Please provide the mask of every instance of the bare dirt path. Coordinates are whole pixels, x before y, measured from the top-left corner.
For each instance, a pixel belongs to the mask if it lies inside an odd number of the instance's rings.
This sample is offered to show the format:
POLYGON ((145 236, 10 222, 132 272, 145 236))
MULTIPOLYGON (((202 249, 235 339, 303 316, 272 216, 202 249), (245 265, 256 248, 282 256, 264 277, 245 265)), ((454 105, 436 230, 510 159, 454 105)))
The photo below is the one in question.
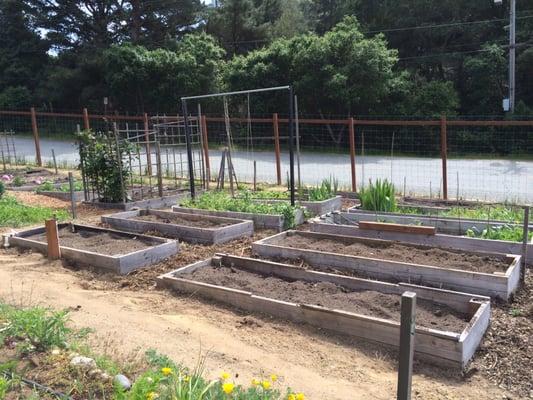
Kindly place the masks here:
MULTIPOLYGON (((144 286, 133 292, 91 283, 91 276, 62 267, 59 261, 51 263, 38 254, 19 255, 15 250, 2 251, 0 253, 0 297, 7 301, 26 305, 30 303, 72 309, 71 316, 74 326, 92 328, 94 332, 91 341, 103 353, 124 354, 153 348, 190 367, 194 367, 199 354, 207 355, 207 375, 214 377, 223 369, 238 374, 237 382, 248 384, 252 377, 273 373, 283 376, 282 384, 305 392, 308 399, 390 399, 395 397, 396 377, 394 354, 375 346, 338 336, 328 335, 313 328, 257 316, 248 315, 190 297, 176 295, 144 286)), ((476 374, 467 380, 455 374, 426 366, 417 366, 413 387, 413 398, 429 400, 438 399, 501 399, 505 393, 476 374)))

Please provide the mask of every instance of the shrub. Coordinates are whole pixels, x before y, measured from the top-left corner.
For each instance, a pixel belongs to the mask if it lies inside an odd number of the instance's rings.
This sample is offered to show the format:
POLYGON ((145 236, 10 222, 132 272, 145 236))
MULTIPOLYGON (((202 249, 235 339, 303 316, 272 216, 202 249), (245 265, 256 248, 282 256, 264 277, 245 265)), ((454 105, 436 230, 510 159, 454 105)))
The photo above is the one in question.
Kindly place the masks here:
POLYGON ((5 185, 1 180, 0 182, 0 198, 2 198, 5 192, 5 185))
POLYGON ((387 212, 392 212, 396 210, 395 188, 393 184, 386 179, 384 180, 377 179, 374 185, 370 179, 368 186, 361 189, 359 194, 361 203, 361 207, 365 210, 387 212))
POLYGON ((24 178, 23 178, 19 176, 15 176, 12 181, 13 186, 17 187, 21 187, 22 186, 26 183, 24 178))

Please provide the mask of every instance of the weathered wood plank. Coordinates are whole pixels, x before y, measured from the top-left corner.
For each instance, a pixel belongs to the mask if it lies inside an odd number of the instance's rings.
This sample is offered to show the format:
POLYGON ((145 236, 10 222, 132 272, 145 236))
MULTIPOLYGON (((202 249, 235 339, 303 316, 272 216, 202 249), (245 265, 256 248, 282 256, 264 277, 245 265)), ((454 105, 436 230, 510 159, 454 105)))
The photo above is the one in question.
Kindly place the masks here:
POLYGON ((392 223, 388 223, 367 221, 359 221, 359 228, 365 230, 378 230, 396 232, 412 233, 416 234, 435 235, 436 231, 435 227, 420 226, 410 225, 405 225, 392 223))

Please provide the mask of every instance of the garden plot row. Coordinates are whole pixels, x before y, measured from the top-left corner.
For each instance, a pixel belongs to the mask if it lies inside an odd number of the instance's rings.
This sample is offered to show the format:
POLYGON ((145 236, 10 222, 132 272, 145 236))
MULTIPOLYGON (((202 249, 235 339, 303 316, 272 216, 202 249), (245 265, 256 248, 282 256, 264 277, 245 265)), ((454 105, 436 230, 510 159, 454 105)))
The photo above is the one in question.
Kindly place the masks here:
MULTIPOLYGON (((349 208, 347 213, 341 213, 339 217, 343 222, 356 223, 362 221, 374 221, 387 222, 411 225, 418 225, 433 226, 440 232, 453 235, 464 235, 470 229, 476 229, 480 231, 488 227, 495 229, 503 225, 511 227, 521 228, 523 225, 511 223, 507 221, 482 220, 474 219, 439 216, 434 216, 422 214, 406 214, 390 212, 375 212, 360 209, 356 207, 349 208)), ((533 230, 533 224, 529 224, 529 230, 533 230)))
POLYGON ((494 297, 509 300, 520 283, 521 255, 507 255, 498 253, 476 252, 468 252, 382 240, 311 232, 287 231, 253 243, 253 251, 262 257, 301 260, 314 267, 336 270, 367 278, 413 283, 494 297))
POLYGON ((238 238, 251 236, 253 232, 253 222, 251 221, 220 217, 148 209, 129 211, 102 216, 100 220, 113 228, 133 232, 145 233, 147 232, 172 238, 179 239, 194 243, 209 244, 223 243, 238 238))
POLYGON ((269 261, 222 254, 175 270, 158 278, 158 286, 176 289, 181 292, 192 293, 251 312, 258 312, 293 321, 312 325, 324 329, 392 346, 399 346, 400 296, 406 290, 418 293, 417 324, 415 340, 415 353, 417 358, 431 361, 441 365, 448 365, 463 368, 475 352, 489 323, 490 315, 490 298, 402 283, 394 284, 308 270, 294 266, 269 261))
MULTIPOLYGON (((522 254, 522 243, 502 240, 486 239, 462 236, 469 229, 475 226, 479 228, 485 224, 483 229, 487 227, 487 222, 476 220, 460 220, 448 218, 426 218, 406 216, 388 216, 391 214, 378 214, 367 212, 347 213, 335 212, 321 216, 310 221, 311 231, 315 232, 398 241, 414 244, 439 247, 465 251, 489 252, 507 254, 522 254), (394 232, 377 229, 373 230, 359 229, 358 224, 365 221, 386 222, 405 224, 416 226, 435 226, 438 233, 434 235, 430 235, 405 232, 394 232)), ((526 263, 533 263, 533 240, 527 246, 526 263)), ((504 223, 492 223, 494 227, 499 226, 504 223)))
MULTIPOLYGON (((177 241, 145 235, 133 234, 115 230, 77 224, 58 224, 58 232, 61 254, 62 258, 74 264, 95 267, 103 270, 122 274, 126 274, 136 269, 150 265, 179 252, 179 245, 177 241)), ((47 238, 44 226, 16 233, 8 237, 9 245, 32 249, 47 254, 48 250, 47 238)))

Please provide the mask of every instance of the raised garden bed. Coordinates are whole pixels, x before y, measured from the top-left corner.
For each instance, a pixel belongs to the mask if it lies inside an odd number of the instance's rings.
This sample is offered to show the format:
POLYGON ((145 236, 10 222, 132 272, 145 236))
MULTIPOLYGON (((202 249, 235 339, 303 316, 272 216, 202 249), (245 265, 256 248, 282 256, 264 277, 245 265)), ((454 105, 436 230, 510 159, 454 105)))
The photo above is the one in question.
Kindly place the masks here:
MULTIPOLYGON (((315 201, 297 200, 297 204, 307 209, 307 211, 313 215, 321 215, 335 211, 340 210, 342 206, 342 196, 336 196, 329 199, 324 200, 320 201, 315 201)), ((278 202, 287 201, 289 200, 271 199, 258 199, 254 201, 271 202, 278 202)))
POLYGON ((463 368, 474 354, 488 326, 490 317, 490 298, 407 284, 393 284, 307 270, 298 267, 262 260, 225 255, 216 256, 181 268, 158 277, 158 285, 200 295, 247 311, 264 313, 277 317, 305 323, 321 328, 392 346, 399 346, 400 296, 404 291, 417 292, 417 325, 415 339, 415 356, 441 365, 448 365, 463 368))
MULTIPOLYGON (((279 232, 284 230, 287 224, 283 215, 275 214, 265 214, 242 212, 210 210, 194 208, 190 208, 179 206, 173 206, 172 209, 174 212, 194 214, 195 215, 203 215, 230 218, 253 221, 255 229, 272 229, 279 232)), ((304 213, 302 209, 295 209, 294 225, 299 225, 305 222, 304 213)))
POLYGON ((150 232, 159 233, 168 237, 175 238, 194 243, 210 244, 223 243, 240 237, 251 236, 253 233, 253 222, 229 218, 216 217, 166 211, 154 210, 135 210, 102 216, 101 221, 117 229, 143 233, 150 232))
MULTIPOLYGON (((58 191, 38 191, 38 194, 42 195, 59 199, 65 201, 70 201, 71 197, 70 192, 58 191)), ((85 200, 84 192, 82 191, 75 191, 74 194, 74 200, 77 202, 81 202, 85 200)))
POLYGON ((0 173, 3 179, 2 179, 7 189, 14 191, 34 191, 40 187, 45 182, 51 182, 51 185, 58 189, 63 185, 68 182, 68 177, 64 175, 56 175, 44 168, 22 169, 23 168, 0 173))
MULTIPOLYGON (((371 238, 398 241, 404 243, 408 243, 456 250, 510 254, 522 254, 522 243, 499 240, 485 239, 461 236, 450 235, 438 233, 434 235, 430 235, 402 232, 391 232, 383 230, 373 230, 359 229, 356 222, 347 213, 334 213, 316 218, 310 221, 311 232, 344 235, 365 238, 371 238)), ((533 240, 527 246, 526 263, 533 264, 533 240)))
MULTIPOLYGON (((62 223, 58 225, 60 249, 62 258, 76 264, 85 265, 112 271, 121 274, 126 274, 136 269, 150 265, 177 253, 180 245, 176 241, 150 236, 129 233, 108 229, 77 224, 62 223)), ((19 232, 8 237, 9 245, 33 249, 45 254, 47 253, 47 243, 44 226, 19 232)))
POLYGON ((287 231, 253 243, 253 251, 257 254, 271 258, 283 258, 303 260, 312 266, 336 269, 357 274, 364 277, 414 283, 490 296, 508 300, 519 285, 521 262, 521 256, 486 253, 460 252, 425 246, 398 243, 391 241, 309 232, 287 231))
POLYGON ((140 200, 115 203, 104 202, 95 200, 83 202, 86 204, 92 205, 96 207, 108 209, 117 209, 127 211, 131 210, 134 208, 148 208, 153 209, 164 208, 168 208, 187 197, 189 192, 185 191, 179 192, 181 193, 160 197, 156 197, 140 200))
MULTIPOLYGON (((504 221, 492 221, 440 216, 434 216, 422 214, 409 214, 382 212, 376 212, 364 210, 354 207, 348 209, 348 213, 341 213, 340 217, 348 221, 358 222, 359 221, 374 221, 404 224, 426 225, 436 227, 439 232, 455 235, 464 235, 470 229, 475 229, 481 231, 489 226, 494 229, 503 225, 520 228, 522 224, 515 224, 504 221)), ((533 224, 530 224, 528 229, 533 230, 533 224)))

